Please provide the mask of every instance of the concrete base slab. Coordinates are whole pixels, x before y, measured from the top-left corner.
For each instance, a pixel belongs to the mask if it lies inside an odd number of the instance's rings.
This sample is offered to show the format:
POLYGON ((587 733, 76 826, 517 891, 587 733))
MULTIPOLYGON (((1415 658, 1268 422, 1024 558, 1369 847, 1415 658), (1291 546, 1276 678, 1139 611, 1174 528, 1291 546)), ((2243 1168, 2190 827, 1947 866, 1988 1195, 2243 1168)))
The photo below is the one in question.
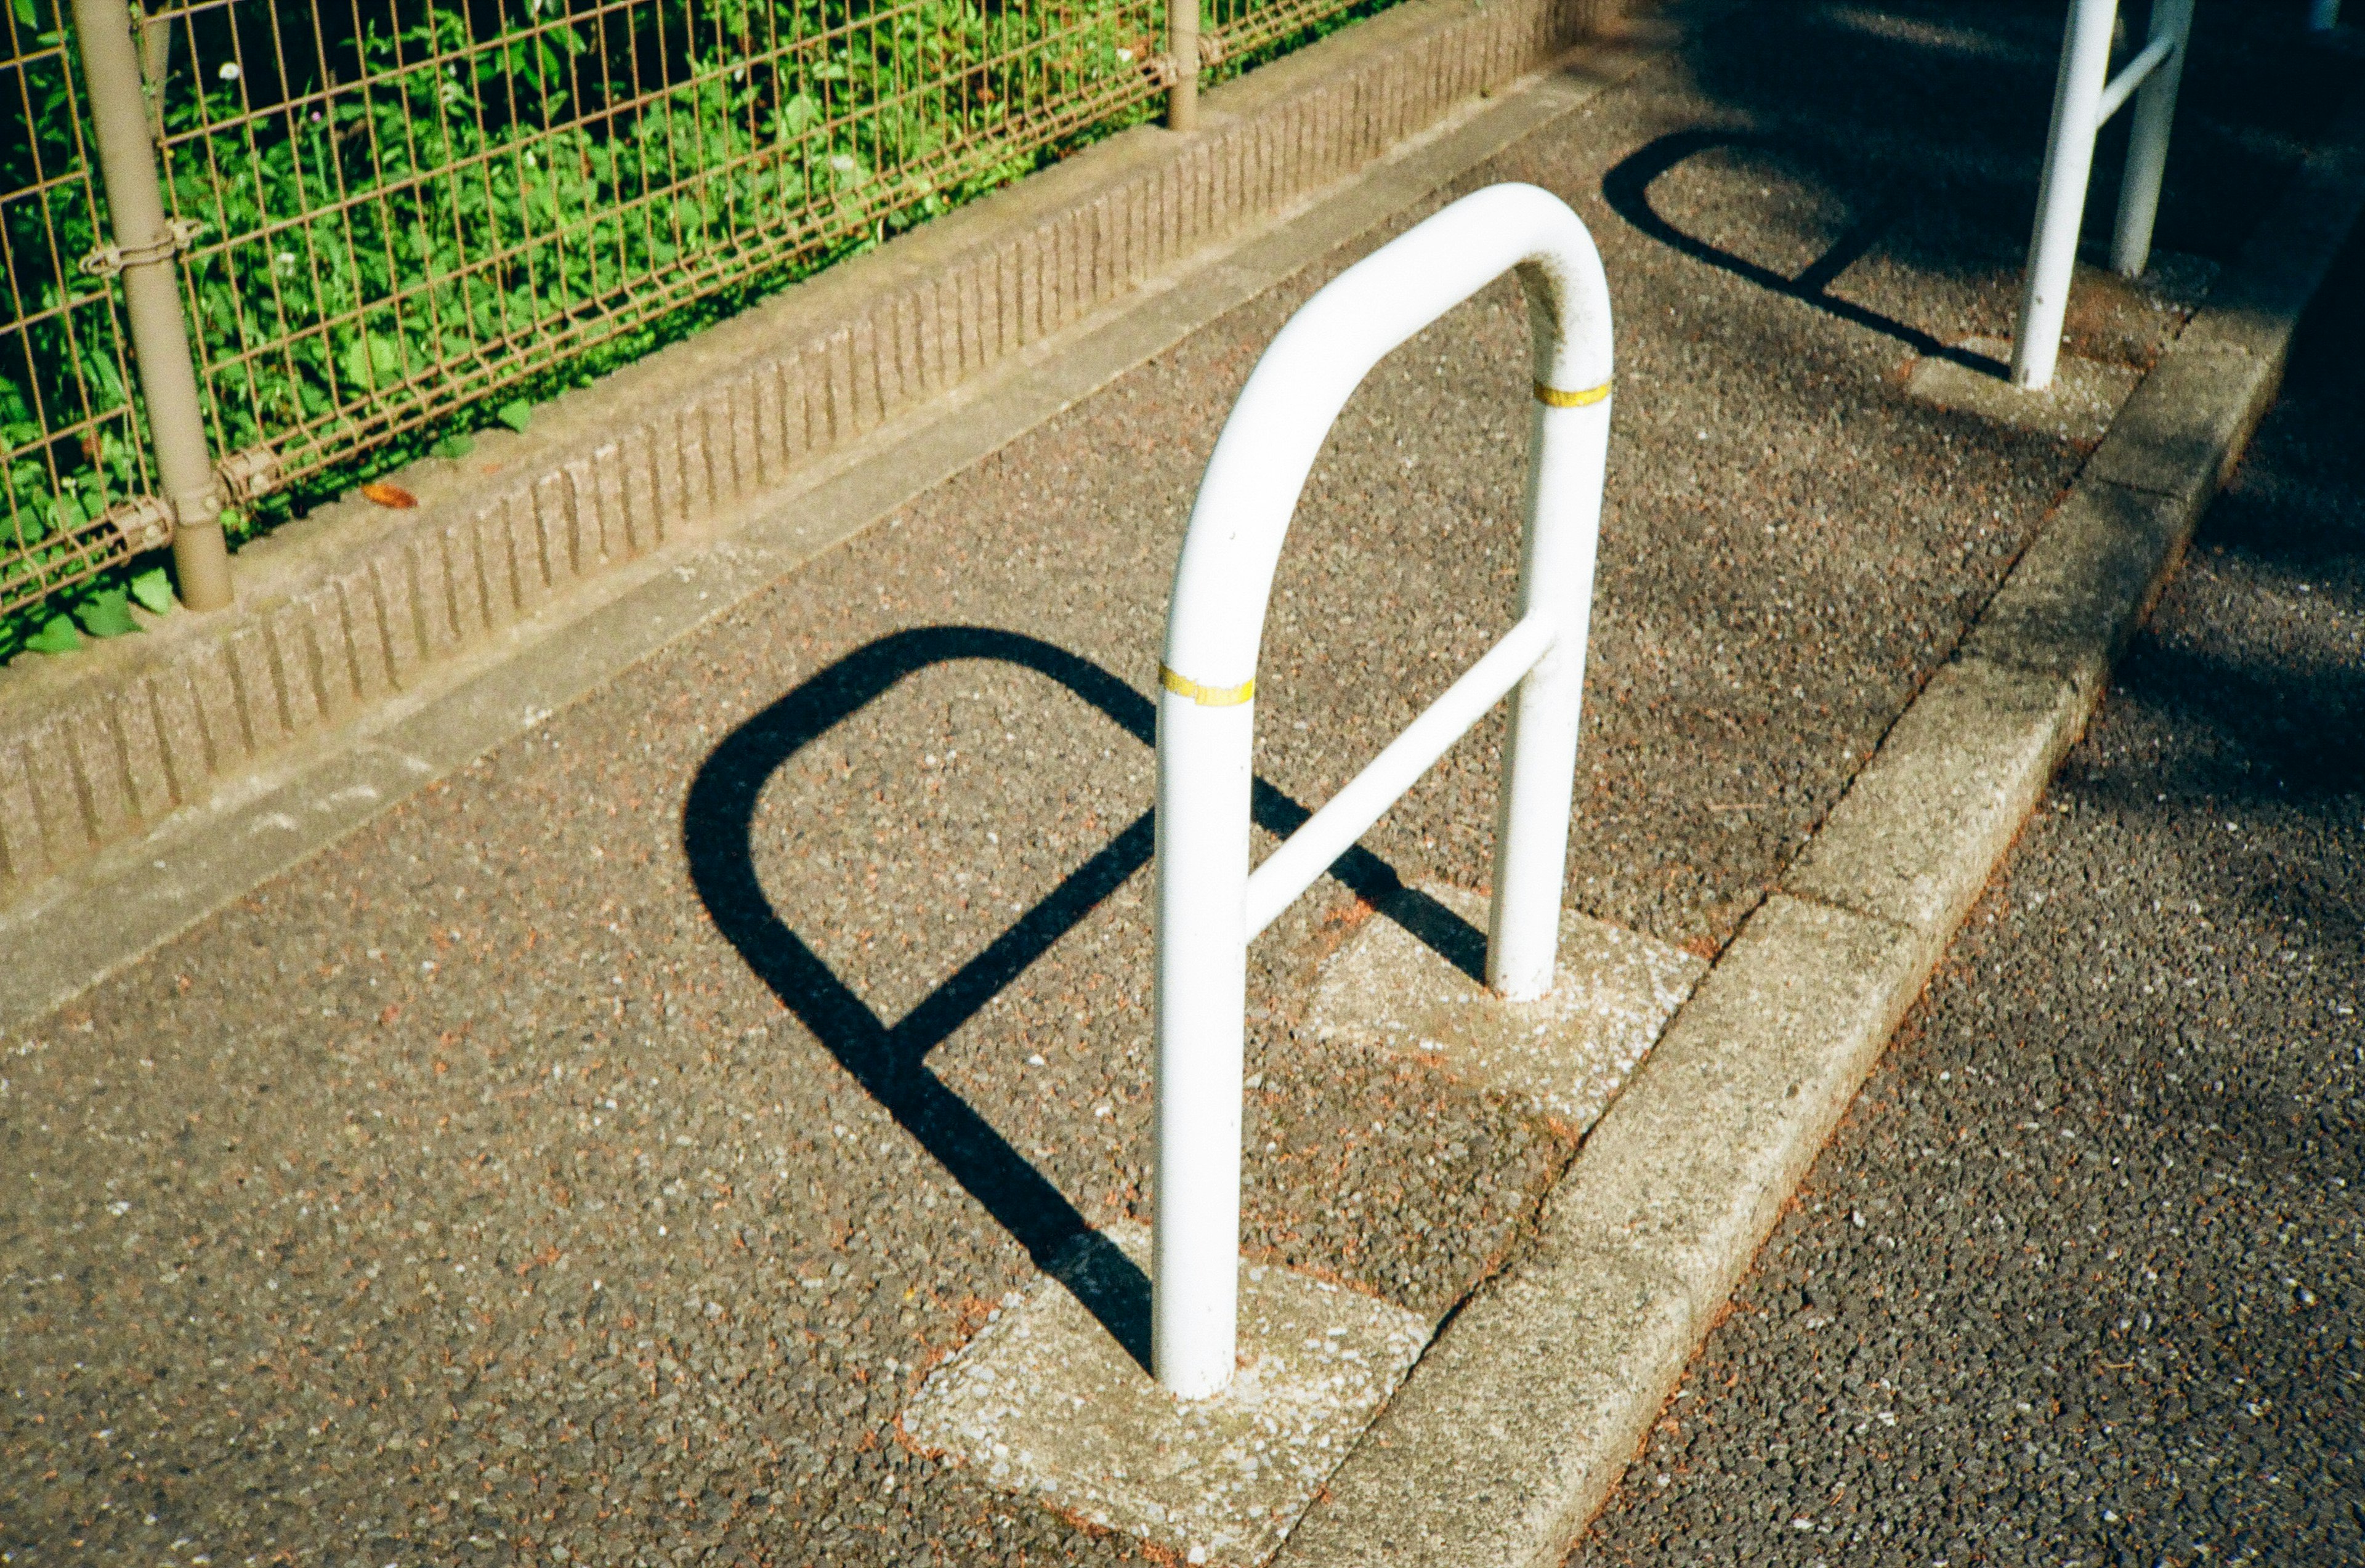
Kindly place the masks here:
POLYGON ((1112 1311, 1149 1271, 1149 1235, 1138 1226, 1117 1226, 1083 1240, 926 1380, 901 1423, 913 1443, 967 1465, 997 1488, 1033 1495, 1073 1517, 1177 1550, 1188 1562, 1261 1563, 1272 1554, 1428 1343, 1433 1326, 1413 1312, 1283 1268, 1243 1263, 1239 1307, 1240 1370, 1223 1395, 1187 1402, 1169 1396, 1083 1302, 1112 1311))
POLYGON ((1569 911, 1563 913, 1558 981, 1552 995, 1534 1002, 1507 1002, 1494 996, 1475 976, 1483 965, 1487 898, 1465 890, 1432 886, 1402 891, 1323 966, 1311 1019, 1321 1038, 1346 1036, 1427 1060, 1466 1081, 1513 1092, 1575 1134, 1590 1128, 1709 967, 1701 958, 1651 938, 1569 911))
POLYGON ((2005 426, 2049 435, 2083 446, 2098 442, 2144 374, 2134 365, 2094 361, 2063 353, 2052 386, 2040 393, 2019 389, 2007 379, 2012 345, 2005 339, 1973 337, 1949 346, 1954 357, 1927 356, 1913 362, 1906 386, 1911 395, 1936 407, 1974 414, 2005 426))
POLYGON ((2082 264, 2077 271, 2064 328, 2062 350, 2085 360, 2147 367, 2155 364, 2209 296, 2221 269, 2214 261, 2188 254, 2157 252, 2144 274, 2130 280, 2104 268, 2082 264))

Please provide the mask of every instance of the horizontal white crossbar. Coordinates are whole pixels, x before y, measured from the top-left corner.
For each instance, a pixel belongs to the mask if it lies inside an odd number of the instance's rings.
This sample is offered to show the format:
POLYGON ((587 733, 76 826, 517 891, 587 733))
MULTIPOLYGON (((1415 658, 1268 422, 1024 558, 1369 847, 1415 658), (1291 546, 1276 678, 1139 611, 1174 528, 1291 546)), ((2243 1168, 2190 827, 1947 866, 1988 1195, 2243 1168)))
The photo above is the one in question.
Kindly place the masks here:
POLYGON ((1536 612, 1519 622, 1351 780, 1258 867, 1247 880, 1247 935, 1252 940, 1374 823, 1459 739, 1551 650, 1558 632, 1549 617, 1536 612))
POLYGON ((2096 126, 2108 122, 2148 76, 2174 52, 2180 40, 2174 37, 2161 37, 2154 39, 2106 84, 2099 101, 2095 120, 2096 126))

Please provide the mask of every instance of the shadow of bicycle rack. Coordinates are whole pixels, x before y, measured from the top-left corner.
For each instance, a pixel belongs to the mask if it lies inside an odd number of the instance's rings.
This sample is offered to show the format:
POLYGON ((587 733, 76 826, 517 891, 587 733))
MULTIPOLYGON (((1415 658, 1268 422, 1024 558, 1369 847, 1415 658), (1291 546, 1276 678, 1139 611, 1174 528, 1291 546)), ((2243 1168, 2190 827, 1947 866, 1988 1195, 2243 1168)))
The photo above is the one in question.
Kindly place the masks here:
MULTIPOLYGON (((756 874, 751 836, 755 812, 766 781, 802 749, 923 668, 981 659, 1029 669, 1068 689, 1146 747, 1154 745, 1155 711, 1150 700, 1095 663, 1023 633, 948 624, 900 631, 849 653, 741 724, 713 749, 693 780, 684 809, 683 841, 693 884, 712 920, 753 971, 876 1102, 1025 1249, 1036 1267, 1061 1282, 1146 1371, 1150 1363, 1150 1285, 1145 1274, 1111 1244, 1092 1248, 1088 1263, 1074 1249, 1093 1229, 1065 1194, 925 1065, 927 1056, 1150 860, 1153 816, 1145 811, 898 1021, 888 1024, 776 914, 756 874)), ((1329 874, 1474 979, 1483 974, 1485 936, 1457 914, 1405 884, 1384 860, 1357 846, 1333 863, 1329 874)), ((1312 814, 1283 791, 1258 778, 1251 806, 1257 824, 1284 838, 1312 814)))
POLYGON ((1892 193, 1877 197, 1861 217, 1818 259, 1793 277, 1687 233, 1660 214, 1651 203, 1651 185, 1683 162, 1708 151, 1725 147, 1796 153, 1803 149, 1779 139, 1732 130, 1702 128, 1668 133, 1639 148, 1604 174, 1603 198, 1617 214, 1637 230, 1683 254, 1769 291, 1804 303, 1840 319, 1894 339, 1923 357, 1941 359, 2000 378, 2007 369, 2001 361, 1945 343, 1926 331, 1829 293, 1839 276, 1871 250, 1896 221, 1899 203, 1892 193))

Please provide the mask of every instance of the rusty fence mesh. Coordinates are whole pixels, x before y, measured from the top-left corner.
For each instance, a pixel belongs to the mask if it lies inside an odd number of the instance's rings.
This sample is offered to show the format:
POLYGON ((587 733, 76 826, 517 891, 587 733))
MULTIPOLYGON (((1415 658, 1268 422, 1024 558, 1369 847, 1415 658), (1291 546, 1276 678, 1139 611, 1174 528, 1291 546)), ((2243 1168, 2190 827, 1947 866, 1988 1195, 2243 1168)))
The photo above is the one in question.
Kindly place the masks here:
MULTIPOLYGON (((1164 0, 133 0, 142 73, 166 211, 192 237, 178 262, 212 448, 240 496, 275 490, 281 505, 437 434, 459 432, 541 376, 592 374, 1020 174, 1080 134, 1144 117, 1170 81, 1164 0)), ((0 540, 0 614, 119 560, 129 530, 98 520, 148 487, 136 397, 112 284, 78 264, 105 240, 105 200, 90 162, 71 28, 54 0, 0 0, 12 8, 5 83, 26 135, 1 127, 0 225, 12 295, 0 331, 0 386, 14 543, 0 540)), ((1235 62, 1374 0, 1206 0, 1204 58, 1235 62)))
POLYGON ((82 584, 131 554, 130 534, 118 523, 151 489, 149 464, 130 386, 133 372, 118 298, 110 284, 80 265, 99 241, 102 206, 86 137, 82 84, 54 0, 11 0, 0 21, 7 49, 0 63, 0 263, 7 294, 0 319, 0 610, 38 602, 82 584))
POLYGON ((1296 41, 1330 21, 1384 8, 1373 0, 1202 0, 1203 55, 1218 76, 1277 52, 1277 47, 1296 41))

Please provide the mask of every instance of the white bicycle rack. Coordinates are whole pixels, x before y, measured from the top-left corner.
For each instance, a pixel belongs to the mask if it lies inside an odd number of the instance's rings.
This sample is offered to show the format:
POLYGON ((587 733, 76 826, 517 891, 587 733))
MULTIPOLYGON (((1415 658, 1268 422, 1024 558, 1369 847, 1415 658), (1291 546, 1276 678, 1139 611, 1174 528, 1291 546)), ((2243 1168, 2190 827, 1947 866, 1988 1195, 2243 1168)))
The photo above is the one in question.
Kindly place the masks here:
POLYGON ((1174 579, 1157 712, 1157 1084, 1153 1338, 1154 1374, 1172 1394, 1196 1399, 1219 1393, 1235 1369, 1246 946, 1358 839, 1464 733, 1514 687, 1488 938, 1487 981, 1507 999, 1541 998, 1552 987, 1610 408, 1611 317, 1606 280, 1588 231, 1564 203, 1537 186, 1502 184, 1461 199, 1340 274, 1293 316, 1258 364, 1224 428, 1197 495, 1174 579), (1294 510, 1321 443, 1350 396, 1376 362, 1502 274, 1516 269, 1526 290, 1533 330, 1534 430, 1517 624, 1365 768, 1253 871, 1250 868, 1254 678, 1272 576, 1294 510))
POLYGON ((2113 238, 2112 267, 2124 276, 2137 276, 2148 262, 2179 84, 2185 59, 2194 0, 2153 0, 2148 43, 2115 77, 2108 72, 2117 13, 2116 0, 2070 0, 2023 297, 2014 341, 2012 377, 2014 385, 2032 391, 2049 387, 2056 370, 2096 140, 2102 127, 2133 96, 2135 104, 2113 238))

